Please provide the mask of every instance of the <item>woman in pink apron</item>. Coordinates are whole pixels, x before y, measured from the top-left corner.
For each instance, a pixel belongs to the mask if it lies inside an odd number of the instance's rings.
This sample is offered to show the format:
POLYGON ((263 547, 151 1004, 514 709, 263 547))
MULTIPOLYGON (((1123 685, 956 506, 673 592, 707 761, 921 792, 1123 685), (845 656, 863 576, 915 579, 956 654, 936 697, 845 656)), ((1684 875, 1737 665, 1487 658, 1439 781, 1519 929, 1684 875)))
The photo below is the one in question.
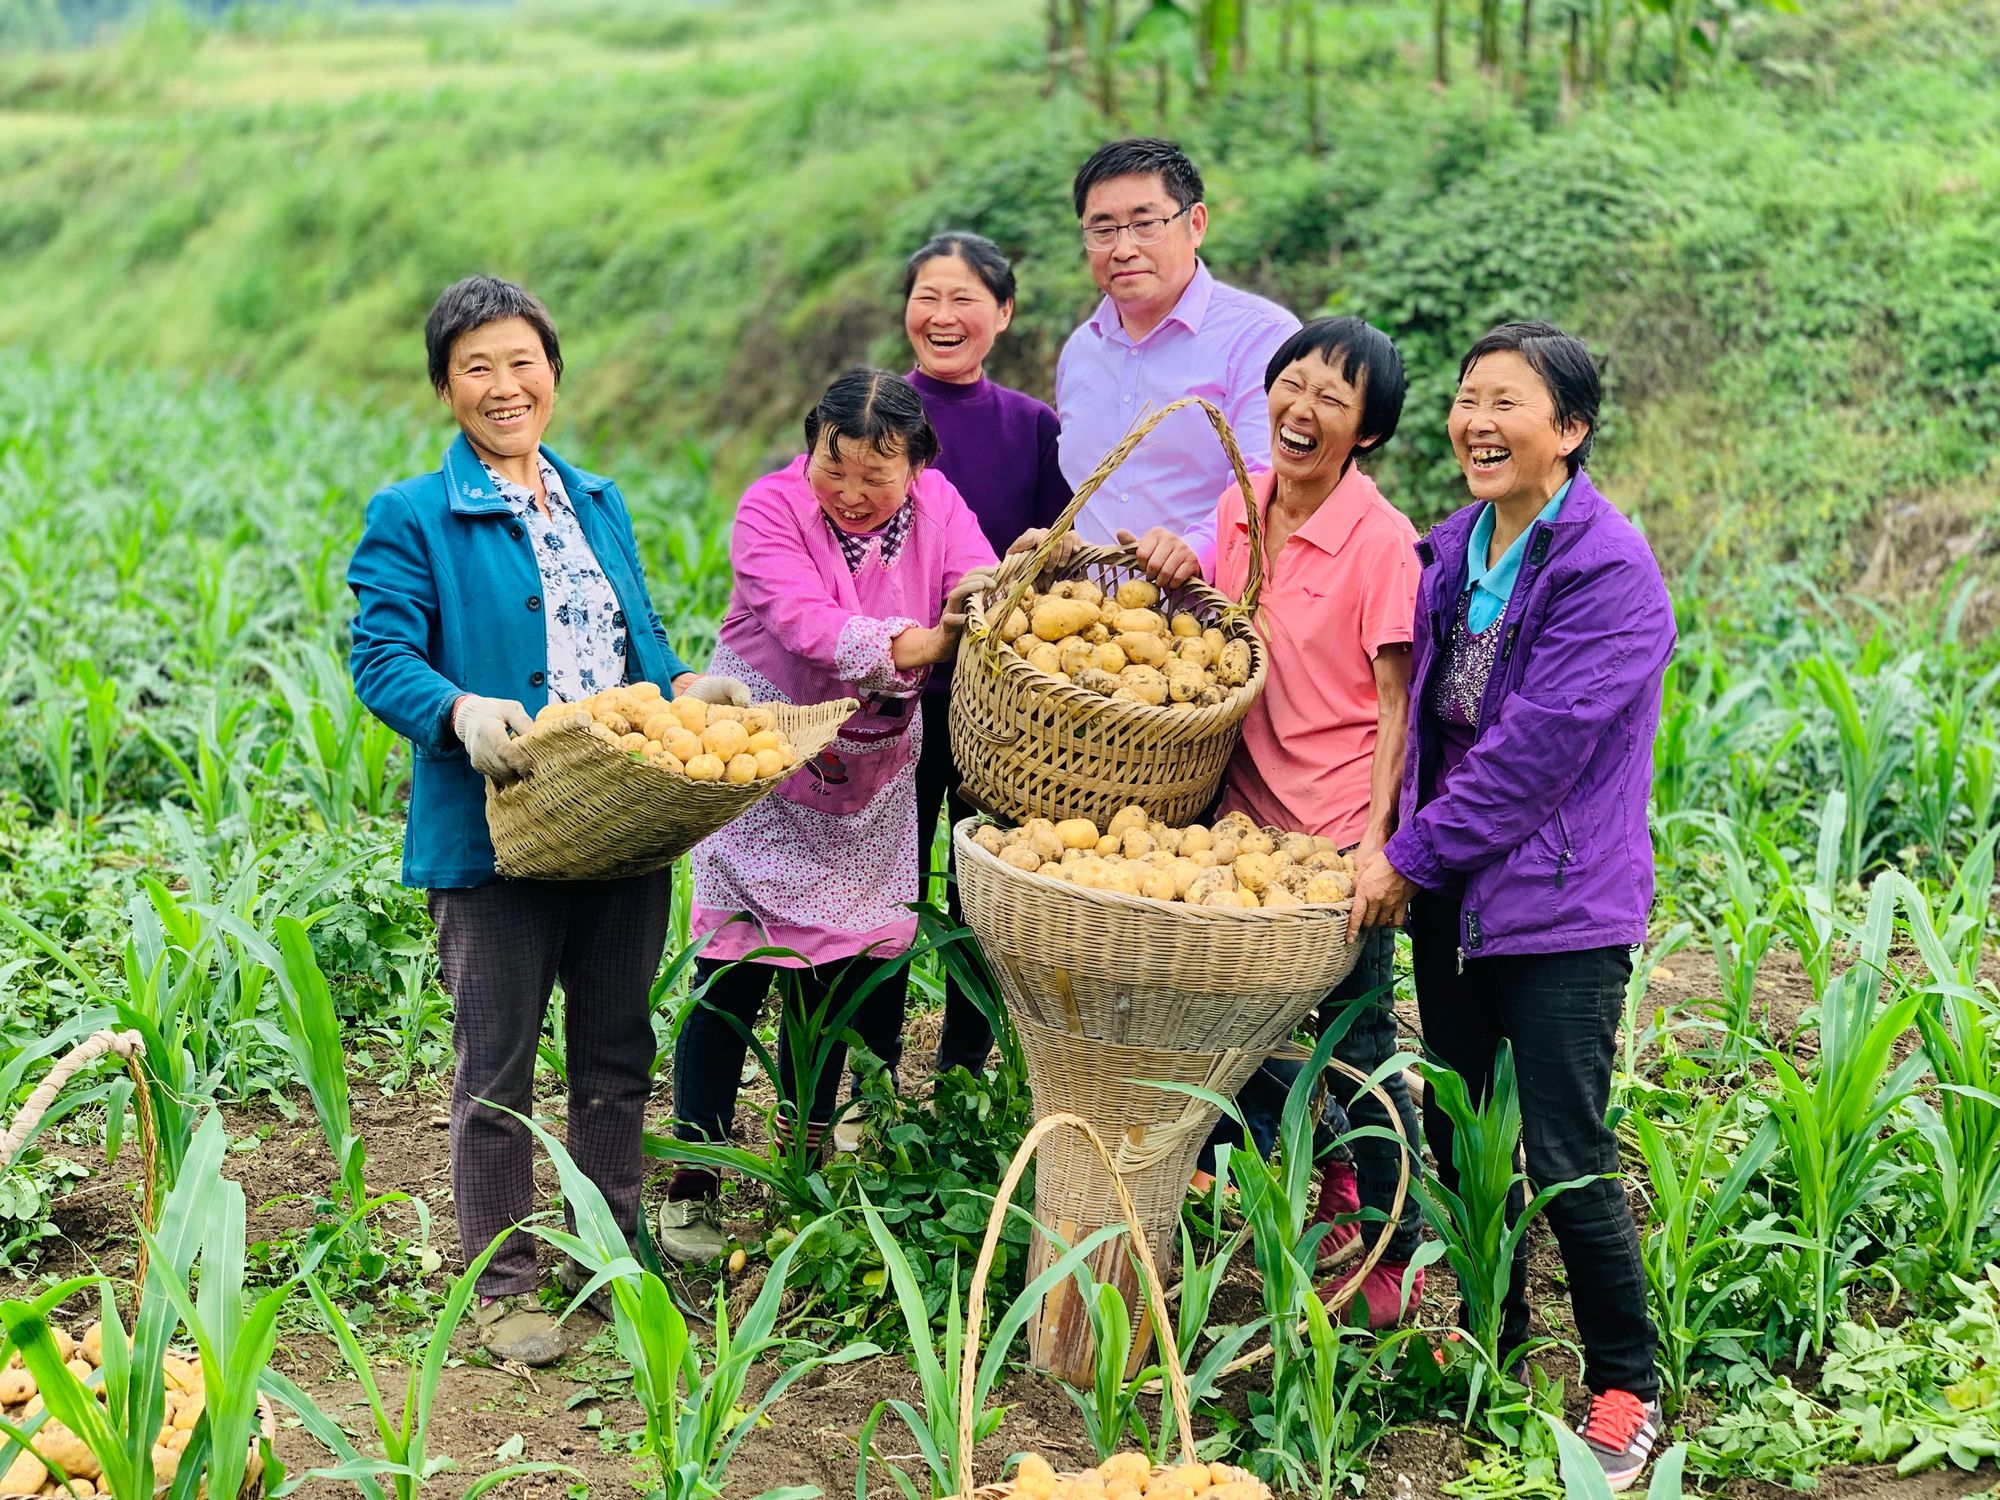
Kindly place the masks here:
MULTIPOLYGON (((915 781, 922 731, 918 700, 929 669, 955 652, 965 597, 989 580, 995 554, 959 492, 931 466, 939 447, 916 390, 894 374, 861 368, 838 378, 805 420, 806 454, 753 484, 741 499, 731 542, 736 581, 711 669, 746 683, 753 700, 808 704, 852 696, 862 703, 829 748, 746 814, 696 849, 693 935, 710 937, 696 970, 704 995, 683 1021, 674 1057, 676 1133, 683 1139, 721 1141, 730 1135, 749 1027, 775 983, 781 996, 779 1128, 798 1129, 815 1145, 833 1117, 845 1049, 828 1057, 807 1101, 792 1074, 791 1031, 808 1015, 828 1024, 891 961, 847 1024, 892 1070, 900 1056, 907 970, 898 962, 915 936, 918 862, 915 781)), ((685 1168, 674 1175, 658 1218, 661 1248, 679 1261, 711 1259, 724 1249, 715 1173, 685 1168)))

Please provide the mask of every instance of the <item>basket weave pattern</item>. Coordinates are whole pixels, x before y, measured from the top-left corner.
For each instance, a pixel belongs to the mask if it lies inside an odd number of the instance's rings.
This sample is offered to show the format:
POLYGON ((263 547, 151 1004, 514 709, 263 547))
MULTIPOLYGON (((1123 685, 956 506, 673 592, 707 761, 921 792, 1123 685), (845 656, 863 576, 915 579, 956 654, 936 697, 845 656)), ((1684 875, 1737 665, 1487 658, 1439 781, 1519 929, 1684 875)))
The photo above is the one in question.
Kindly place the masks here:
MULTIPOLYGON (((707 836, 735 819, 805 766, 747 783, 699 782, 636 759, 581 727, 570 726, 538 732, 521 742, 532 763, 527 775, 504 786, 487 782, 487 819, 499 871, 503 876, 571 880, 597 880, 629 877, 664 869, 707 836)), ((842 699, 810 706, 770 703, 779 728, 805 764, 823 752, 858 706, 856 699, 842 699)))
POLYGON ((1191 396, 1167 405, 1138 425, 1083 482, 1039 548, 1004 561, 992 589, 970 598, 953 684, 950 718, 952 749, 967 801, 1007 820, 1085 817, 1102 824, 1121 807, 1134 802, 1173 827, 1193 822, 1213 799, 1245 716, 1265 686, 1267 653, 1250 621, 1263 578, 1261 520, 1236 440, 1219 408, 1191 396), (1045 588, 1059 579, 1089 579, 1108 589, 1138 572, 1135 552, 1125 547, 1081 547, 1058 565, 1054 554, 1087 501, 1164 417, 1187 405, 1198 405, 1210 421, 1245 497, 1252 569, 1240 604, 1197 580, 1166 593, 1166 608, 1191 611, 1204 623, 1250 645, 1253 666, 1247 681, 1217 705, 1195 708, 1117 701, 1042 673, 1015 652, 1003 650, 995 631, 1031 586, 1045 588))

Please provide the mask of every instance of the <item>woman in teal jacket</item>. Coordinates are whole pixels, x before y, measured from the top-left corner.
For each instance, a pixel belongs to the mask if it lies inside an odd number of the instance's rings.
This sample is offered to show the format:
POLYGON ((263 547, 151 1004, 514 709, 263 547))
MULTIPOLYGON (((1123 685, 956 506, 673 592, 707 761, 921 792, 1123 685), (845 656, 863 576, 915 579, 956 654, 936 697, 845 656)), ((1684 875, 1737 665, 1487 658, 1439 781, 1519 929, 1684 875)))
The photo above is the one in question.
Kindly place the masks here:
MULTIPOLYGON (((469 1260, 502 1233, 508 1237, 481 1277, 476 1320, 484 1345, 499 1357, 546 1365, 562 1352, 558 1328, 533 1296, 539 1280, 533 1239, 510 1229, 538 1209, 526 1128, 487 1102, 527 1115, 543 1014, 555 978, 565 985, 570 1152, 607 1198, 628 1235, 636 1233, 642 1175, 642 1123, 655 1047, 648 1000, 669 925, 669 874, 588 883, 499 879, 486 826, 484 780, 516 777, 525 766, 513 736, 529 728, 534 710, 633 680, 715 701, 748 702, 741 683, 696 674, 673 652, 650 598, 625 502, 611 480, 575 469, 542 445, 563 367, 556 331, 541 302, 510 282, 474 276, 445 289, 425 324, 430 380, 460 426, 439 470, 392 485, 373 497, 347 579, 359 602, 350 665, 360 701, 412 744, 414 765, 404 852, 404 882, 425 889, 438 933, 443 982, 454 1001, 456 1068, 450 1117, 453 1184, 462 1250, 469 1260)), ((577 1287, 576 1267, 564 1266, 560 1278, 577 1287)))

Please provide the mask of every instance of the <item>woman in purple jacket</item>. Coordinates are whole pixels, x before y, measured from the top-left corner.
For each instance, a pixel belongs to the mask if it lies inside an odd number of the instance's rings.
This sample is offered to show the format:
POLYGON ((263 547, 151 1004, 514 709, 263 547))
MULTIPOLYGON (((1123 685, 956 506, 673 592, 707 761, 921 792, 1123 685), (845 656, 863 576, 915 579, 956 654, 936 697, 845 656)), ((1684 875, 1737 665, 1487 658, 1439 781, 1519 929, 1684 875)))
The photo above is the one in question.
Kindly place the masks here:
MULTIPOLYGON (((912 255, 904 271, 905 329, 916 363, 908 378, 920 395, 941 447, 934 467, 961 493, 997 554, 1003 554, 1024 532, 1049 526, 1072 497, 1057 460, 1057 415, 1045 402, 987 379, 983 365, 1015 311, 1016 281, 1010 262, 992 241, 970 232, 952 231, 934 236, 912 255)), ((947 804, 954 824, 972 812, 955 794, 960 778, 952 758, 947 717, 953 662, 935 666, 921 698, 924 733, 917 781, 920 875, 927 875, 939 810, 947 804)), ((985 1016, 948 979, 943 1028, 935 1064, 940 1071, 959 1065, 976 1074, 984 1067, 993 1038, 985 1016)), ((961 922, 955 882, 948 888, 948 913, 954 925, 961 922)))
MULTIPOLYGON (((1643 536, 1597 492, 1585 470, 1602 390, 1586 347, 1545 322, 1496 327, 1465 355, 1448 430, 1475 502, 1435 527, 1423 542, 1412 663, 1412 717, 1398 831, 1356 879, 1354 929, 1395 921, 1409 905, 1415 979, 1426 1045, 1481 1098, 1491 1084, 1500 1043, 1510 1043, 1518 1076, 1527 1173, 1537 1185, 1594 1177, 1555 1197, 1546 1211, 1564 1260, 1593 1403, 1581 1430, 1615 1491, 1629 1487, 1644 1469, 1661 1419, 1639 1244, 1606 1118, 1614 1047, 1634 946, 1644 941, 1655 879, 1647 813, 1663 671, 1676 639, 1672 610, 1657 564, 1643 536)), ((1515 1263, 1502 1348, 1519 1348, 1528 1331, 1525 1244, 1515 1263)), ((1456 1189, 1451 1122, 1427 1102, 1425 1127, 1443 1185, 1456 1189)))

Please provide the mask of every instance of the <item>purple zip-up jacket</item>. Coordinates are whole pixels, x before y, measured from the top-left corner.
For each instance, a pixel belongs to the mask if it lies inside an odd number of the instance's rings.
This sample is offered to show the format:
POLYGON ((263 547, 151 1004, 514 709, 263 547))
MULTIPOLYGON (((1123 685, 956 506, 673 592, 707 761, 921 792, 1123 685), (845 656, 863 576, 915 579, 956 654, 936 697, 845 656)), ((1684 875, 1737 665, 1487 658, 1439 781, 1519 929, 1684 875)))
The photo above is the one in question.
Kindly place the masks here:
POLYGON ((1467 506, 1436 526, 1417 546, 1422 565, 1413 642, 1411 714, 1399 827, 1384 850, 1394 867, 1421 888, 1460 897, 1460 947, 1464 958, 1558 952, 1643 943, 1654 889, 1653 853, 1647 818, 1664 668, 1676 643, 1673 611, 1656 561, 1643 535, 1578 472, 1555 522, 1534 522, 1514 590, 1497 628, 1504 632, 1480 706, 1477 739, 1443 794, 1425 801, 1442 749, 1424 704, 1467 577, 1466 548, 1480 505, 1467 506))

